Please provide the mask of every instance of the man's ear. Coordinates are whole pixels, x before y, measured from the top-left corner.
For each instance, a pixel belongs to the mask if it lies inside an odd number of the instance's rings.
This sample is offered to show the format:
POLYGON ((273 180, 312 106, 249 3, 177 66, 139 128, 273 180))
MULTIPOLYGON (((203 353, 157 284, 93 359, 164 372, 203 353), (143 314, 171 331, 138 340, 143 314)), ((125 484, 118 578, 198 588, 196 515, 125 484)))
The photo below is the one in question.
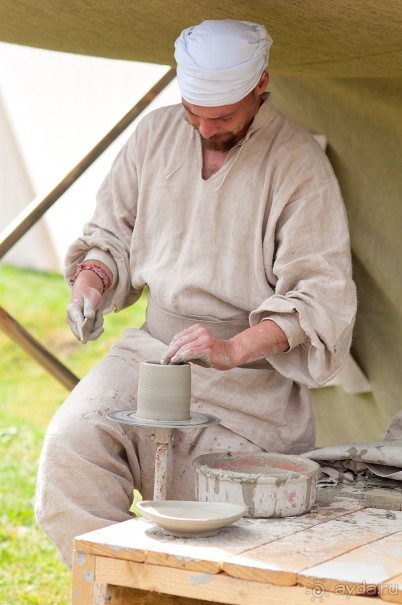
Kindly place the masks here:
POLYGON ((265 71, 264 71, 257 85, 256 90, 258 95, 260 95, 264 93, 265 92, 269 82, 269 73, 265 71))

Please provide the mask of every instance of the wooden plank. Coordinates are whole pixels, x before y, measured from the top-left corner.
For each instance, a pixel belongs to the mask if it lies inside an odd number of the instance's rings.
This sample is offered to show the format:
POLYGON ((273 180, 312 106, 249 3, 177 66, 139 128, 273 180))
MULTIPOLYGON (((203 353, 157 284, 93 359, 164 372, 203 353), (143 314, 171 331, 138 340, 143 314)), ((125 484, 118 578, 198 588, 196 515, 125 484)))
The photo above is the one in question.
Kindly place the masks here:
POLYGON ((395 519, 386 518, 385 512, 378 509, 367 509, 362 511, 341 516, 337 519, 323 523, 254 549, 237 556, 227 558, 223 562, 222 569, 227 573, 235 577, 283 585, 292 585, 298 581, 298 574, 303 570, 330 560, 349 551, 402 529, 402 513, 393 513, 395 519))
POLYGON ((342 496, 325 500, 312 512, 302 516, 284 519, 259 519, 245 518, 234 525, 224 529, 215 537, 190 540, 168 536, 156 525, 142 518, 134 519, 97 530, 77 537, 75 541, 76 548, 85 552, 140 562, 145 561, 180 568, 211 573, 220 572, 222 559, 229 553, 235 554, 270 541, 340 516, 346 512, 359 510, 360 503, 353 499, 342 496))
MULTIPOLYGON (((211 574, 144 564, 102 557, 96 557, 96 575, 97 581, 116 584, 141 590, 173 595, 231 605, 255 605, 259 603, 266 605, 283 605, 288 603, 292 605, 311 605, 312 595, 310 590, 300 586, 285 587, 247 581, 231 577, 223 573, 211 574)), ((363 598, 351 596, 346 597, 329 593, 324 593, 320 596, 327 605, 379 605, 379 599, 375 597, 367 597, 363 598)))
MULTIPOLYGON (((212 537, 191 539, 175 538, 160 544, 156 543, 147 551, 145 558, 146 563, 209 573, 217 573, 222 570, 222 561, 230 555, 235 555, 292 534, 339 517, 344 513, 344 507, 334 506, 326 504, 313 513, 309 513, 298 517, 261 519, 244 518, 232 525, 223 529, 216 535, 212 537)), ((155 525, 153 530, 149 530, 149 533, 153 532, 155 536, 163 535, 162 531, 155 525)), ((354 509, 360 505, 357 503, 348 501, 347 505, 354 509)))
POLYGON ((95 556, 75 550, 74 551, 73 556, 72 579, 72 590, 71 601, 72 605, 93 605, 94 601, 95 573, 95 556))
POLYGON ((196 599, 173 595, 169 595, 130 588, 110 585, 107 585, 106 594, 106 600, 101 605, 211 605, 210 601, 196 599))
POLYGON ((370 594, 376 594, 380 592, 379 588, 402 570, 402 530, 344 554, 322 564, 310 567, 301 573, 298 578, 299 583, 305 586, 316 585, 318 581, 326 590, 331 592, 357 595, 370 594))
POLYGON ((116 524, 78 536, 74 541, 75 548, 83 552, 139 562, 144 562, 148 549, 158 544, 164 543, 174 539, 162 533, 154 531, 155 525, 143 518, 137 518, 116 524))
POLYGON ((390 602, 398 603, 402 603, 402 573, 399 575, 380 585, 378 591, 380 597, 384 600, 390 602))

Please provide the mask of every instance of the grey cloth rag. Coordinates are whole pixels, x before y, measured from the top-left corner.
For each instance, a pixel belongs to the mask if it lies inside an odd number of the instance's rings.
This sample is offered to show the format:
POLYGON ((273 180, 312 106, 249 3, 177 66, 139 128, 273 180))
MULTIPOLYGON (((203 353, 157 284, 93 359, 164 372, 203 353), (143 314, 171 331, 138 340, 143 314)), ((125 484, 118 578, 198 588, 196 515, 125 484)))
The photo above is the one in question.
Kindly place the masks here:
POLYGON ((344 483, 351 483, 360 478, 375 476, 395 480, 402 481, 402 439, 396 439, 371 442, 349 442, 317 449, 303 454, 303 456, 316 461, 320 464, 322 473, 318 484, 325 485, 335 485, 339 482, 344 483))

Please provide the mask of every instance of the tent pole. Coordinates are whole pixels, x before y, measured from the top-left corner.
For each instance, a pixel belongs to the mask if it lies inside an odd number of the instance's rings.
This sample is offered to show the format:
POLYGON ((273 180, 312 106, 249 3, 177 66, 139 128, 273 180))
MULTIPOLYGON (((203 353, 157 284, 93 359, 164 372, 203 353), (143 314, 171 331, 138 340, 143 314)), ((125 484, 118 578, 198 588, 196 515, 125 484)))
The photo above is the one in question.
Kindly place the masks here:
POLYGON ((0 306, 0 328, 10 339, 22 348, 43 367, 68 389, 72 390, 79 380, 73 373, 60 362, 36 340, 0 306))
POLYGON ((164 75, 133 107, 130 111, 119 120, 116 124, 64 178, 49 192, 43 197, 36 197, 0 234, 0 260, 10 249, 45 213, 85 171, 143 111, 155 98, 175 77, 175 68, 170 68, 164 75))

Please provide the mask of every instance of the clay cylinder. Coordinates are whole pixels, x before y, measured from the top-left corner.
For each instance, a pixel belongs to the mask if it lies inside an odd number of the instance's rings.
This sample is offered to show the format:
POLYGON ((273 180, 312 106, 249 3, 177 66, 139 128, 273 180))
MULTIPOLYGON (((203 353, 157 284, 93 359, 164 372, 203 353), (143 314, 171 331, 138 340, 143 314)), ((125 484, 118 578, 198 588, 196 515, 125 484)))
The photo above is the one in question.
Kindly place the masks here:
POLYGON ((187 363, 178 365, 164 365, 154 361, 143 361, 140 365, 137 400, 137 406, 136 417, 144 419, 162 421, 183 421, 190 420, 191 386, 191 365, 187 363))

